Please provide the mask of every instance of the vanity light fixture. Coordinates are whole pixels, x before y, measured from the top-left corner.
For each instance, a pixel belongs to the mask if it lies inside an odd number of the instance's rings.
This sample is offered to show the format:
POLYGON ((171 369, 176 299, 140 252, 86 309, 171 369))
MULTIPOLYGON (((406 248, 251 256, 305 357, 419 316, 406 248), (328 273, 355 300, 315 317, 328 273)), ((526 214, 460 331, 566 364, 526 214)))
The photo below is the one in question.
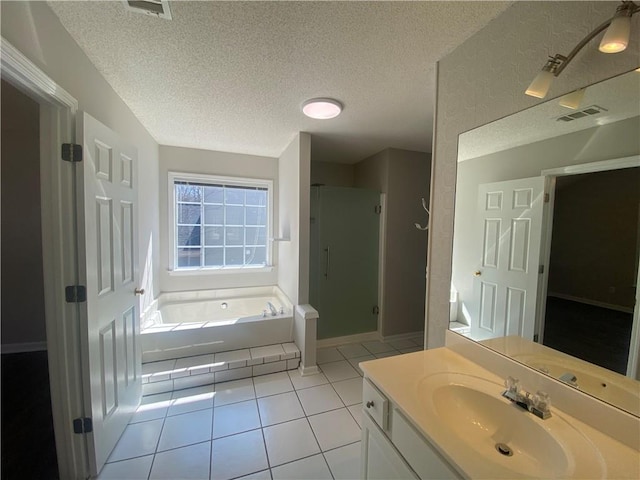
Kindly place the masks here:
POLYGON ((307 116, 314 119, 329 119, 337 117, 341 112, 343 107, 341 103, 334 99, 328 98, 315 98, 306 101, 303 103, 302 108, 303 113, 307 116))
POLYGON ((586 88, 582 88, 572 92, 561 97, 559 101, 559 105, 568 108, 575 110, 579 107, 583 99, 585 94, 586 88))
POLYGON ((600 44, 599 51, 606 53, 617 53, 623 51, 628 45, 630 33, 632 15, 640 11, 640 6, 631 1, 624 0, 618 7, 614 16, 601 24, 581 40, 567 56, 557 54, 550 58, 524 93, 537 98, 544 98, 548 91, 554 78, 560 74, 583 47, 604 30, 608 29, 600 44))

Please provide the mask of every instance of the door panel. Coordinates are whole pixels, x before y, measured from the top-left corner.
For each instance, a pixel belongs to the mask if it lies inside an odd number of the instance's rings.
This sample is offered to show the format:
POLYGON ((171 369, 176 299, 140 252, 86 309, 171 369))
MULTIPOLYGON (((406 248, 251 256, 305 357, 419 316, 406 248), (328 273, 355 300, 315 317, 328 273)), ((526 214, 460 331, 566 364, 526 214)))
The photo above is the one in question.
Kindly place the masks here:
POLYGON ((85 405, 85 415, 92 417, 93 431, 87 435, 90 464, 93 476, 99 472, 129 421, 139 402, 141 393, 138 302, 133 290, 139 277, 137 269, 136 214, 137 198, 135 172, 137 157, 136 149, 122 141, 117 134, 84 112, 77 120, 77 137, 83 141, 83 161, 79 164, 82 174, 82 184, 79 189, 84 194, 78 199, 80 244, 84 245, 86 254, 80 261, 87 290, 86 315, 87 319, 82 334, 82 348, 89 365, 83 365, 85 405))
POLYGON ((478 220, 477 236, 479 268, 475 271, 474 298, 472 305, 471 333, 474 338, 481 339, 516 334, 532 340, 534 332, 536 300, 541 239, 542 211, 544 196, 544 177, 537 177, 480 185, 478 196, 478 220))
POLYGON ((354 188, 324 187, 312 187, 312 252, 310 272, 312 276, 310 298, 312 304, 318 311, 322 320, 318 322, 318 338, 329 338, 373 331, 377 331, 377 315, 373 310, 378 303, 379 214, 375 211, 380 202, 380 194, 374 191, 354 188))

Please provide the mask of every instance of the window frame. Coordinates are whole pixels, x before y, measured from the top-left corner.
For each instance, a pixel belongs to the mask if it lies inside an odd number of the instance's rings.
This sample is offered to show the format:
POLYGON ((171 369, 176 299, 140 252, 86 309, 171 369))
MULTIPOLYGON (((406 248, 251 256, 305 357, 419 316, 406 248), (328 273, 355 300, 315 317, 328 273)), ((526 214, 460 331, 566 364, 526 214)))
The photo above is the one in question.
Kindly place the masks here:
MULTIPOLYGON (((229 273, 253 273, 273 270, 273 184, 273 180, 269 179, 224 176, 220 175, 187 173, 170 171, 168 175, 168 200, 170 204, 168 210, 169 272, 173 274, 206 274, 229 273), (266 265, 216 266, 177 267, 177 251, 178 241, 176 187, 176 182, 188 182, 252 188, 267 188, 267 196, 266 255, 266 265)), ((205 228, 203 223, 200 228, 205 228)))

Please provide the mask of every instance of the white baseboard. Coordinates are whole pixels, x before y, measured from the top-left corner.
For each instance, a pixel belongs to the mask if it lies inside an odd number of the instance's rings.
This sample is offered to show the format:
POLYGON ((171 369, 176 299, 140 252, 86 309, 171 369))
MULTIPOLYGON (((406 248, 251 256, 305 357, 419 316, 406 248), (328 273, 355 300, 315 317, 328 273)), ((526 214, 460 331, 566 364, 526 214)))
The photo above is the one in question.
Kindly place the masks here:
POLYGON ((301 376, 307 376, 316 374, 320 373, 319 367, 315 365, 308 367, 304 367, 301 362, 298 368, 298 370, 301 376))
POLYGON ((607 303, 594 300, 577 297, 560 293, 551 292, 546 295, 553 297, 566 300, 608 309, 621 312, 628 313, 633 313, 634 311, 633 307, 626 307, 607 303))
POLYGON ((376 331, 370 332, 339 337, 336 337, 319 340, 317 342, 317 348, 322 348, 338 346, 353 343, 358 343, 370 341, 381 341, 382 339, 381 335, 376 331))
POLYGON ((40 342, 28 342, 22 343, 2 344, 0 347, 0 352, 3 354, 22 353, 40 351, 47 351, 47 342, 45 341, 40 342))

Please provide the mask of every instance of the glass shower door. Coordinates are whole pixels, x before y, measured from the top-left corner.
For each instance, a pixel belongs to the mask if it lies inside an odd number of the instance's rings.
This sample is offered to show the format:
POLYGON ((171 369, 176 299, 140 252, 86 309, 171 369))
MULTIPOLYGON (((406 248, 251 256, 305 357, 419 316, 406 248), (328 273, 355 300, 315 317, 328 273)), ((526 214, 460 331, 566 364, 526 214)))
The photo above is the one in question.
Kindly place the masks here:
POLYGON ((311 188, 311 229, 310 302, 319 311, 318 338, 322 339, 368 332, 377 330, 379 230, 379 213, 380 193, 364 189, 320 186, 311 188))

